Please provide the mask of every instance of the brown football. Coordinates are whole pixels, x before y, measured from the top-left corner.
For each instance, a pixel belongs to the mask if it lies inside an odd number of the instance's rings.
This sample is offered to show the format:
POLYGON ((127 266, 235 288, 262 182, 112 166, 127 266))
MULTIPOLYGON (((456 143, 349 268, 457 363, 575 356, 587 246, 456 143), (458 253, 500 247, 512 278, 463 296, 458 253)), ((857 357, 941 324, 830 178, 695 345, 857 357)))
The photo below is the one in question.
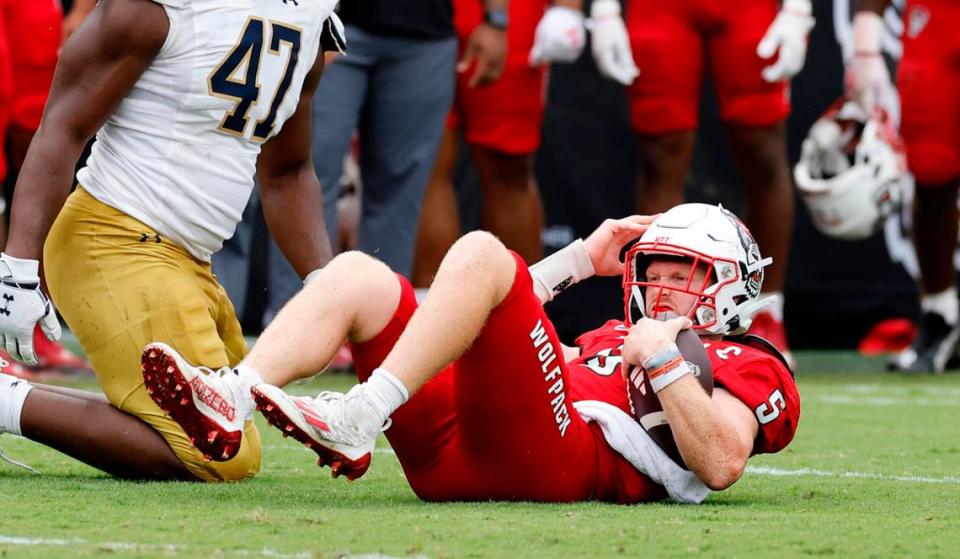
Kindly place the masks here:
MULTIPOLYGON (((650 386, 647 378, 640 367, 636 366, 631 371, 627 384, 628 396, 633 416, 657 444, 681 467, 687 469, 676 444, 669 423, 656 394, 650 386)), ((713 386, 713 373, 711 364, 699 336, 691 328, 680 332, 677 338, 677 345, 684 358, 690 365, 707 394, 712 394, 713 386)))

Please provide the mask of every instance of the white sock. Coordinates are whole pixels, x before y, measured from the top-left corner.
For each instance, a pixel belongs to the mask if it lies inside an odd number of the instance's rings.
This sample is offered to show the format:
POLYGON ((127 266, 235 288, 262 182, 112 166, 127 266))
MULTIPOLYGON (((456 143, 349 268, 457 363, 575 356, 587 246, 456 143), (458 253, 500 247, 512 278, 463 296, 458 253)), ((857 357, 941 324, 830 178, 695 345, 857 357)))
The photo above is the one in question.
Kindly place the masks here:
POLYGON ((257 384, 265 383, 259 372, 247 366, 241 365, 234 368, 234 370, 237 374, 241 388, 243 402, 249 409, 246 420, 252 418, 256 406, 252 395, 250 389, 257 384))
POLYGON ((404 384, 386 369, 379 366, 362 386, 365 399, 373 409, 378 420, 378 427, 383 425, 391 414, 409 399, 409 393, 404 384))
POLYGON ((765 292, 761 294, 762 298, 770 301, 761 310, 761 312, 768 312, 777 322, 783 322, 784 297, 781 291, 772 292, 765 292))
POLYGON ((241 384, 247 392, 248 390, 254 386, 265 382, 260 374, 255 370, 248 366, 240 365, 234 368, 240 380, 241 384))
POLYGON ((33 388, 28 382, 20 379, 7 383, 5 379, 0 379, 0 433, 7 432, 16 435, 22 435, 20 422, 23 406, 27 396, 33 388))
POLYGON ((928 294, 924 295, 921 299, 921 307, 924 312, 934 312, 942 316, 947 323, 951 325, 956 325, 960 316, 960 303, 958 299, 956 287, 951 287, 938 293, 928 294))

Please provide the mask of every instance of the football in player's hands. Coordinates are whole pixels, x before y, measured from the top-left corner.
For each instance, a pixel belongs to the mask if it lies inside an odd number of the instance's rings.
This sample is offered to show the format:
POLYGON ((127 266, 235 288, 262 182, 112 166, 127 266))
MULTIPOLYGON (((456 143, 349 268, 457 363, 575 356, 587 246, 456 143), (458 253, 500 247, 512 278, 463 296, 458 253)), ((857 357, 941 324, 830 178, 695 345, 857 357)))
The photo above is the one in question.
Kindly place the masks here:
MULTIPOLYGON (((686 467, 672 434, 669 423, 657 395, 649 384, 649 380, 641 367, 636 366, 631 369, 627 379, 628 398, 634 418, 669 457, 682 467, 686 467)), ((694 374, 708 394, 712 394, 714 384, 712 367, 700 337, 691 329, 680 330, 676 340, 677 346, 684 358, 690 365, 694 374)))

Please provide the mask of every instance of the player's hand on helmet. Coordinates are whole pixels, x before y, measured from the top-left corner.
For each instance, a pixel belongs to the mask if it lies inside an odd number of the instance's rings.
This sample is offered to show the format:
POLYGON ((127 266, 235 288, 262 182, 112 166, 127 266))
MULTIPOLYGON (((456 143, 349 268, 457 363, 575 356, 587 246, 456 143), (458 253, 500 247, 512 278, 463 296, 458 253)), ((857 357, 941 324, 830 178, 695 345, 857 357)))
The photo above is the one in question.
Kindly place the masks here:
POLYGON ((586 42, 583 13, 579 10, 560 6, 551 6, 544 14, 537 26, 535 34, 534 43, 529 56, 529 62, 532 67, 551 63, 568 63, 576 61, 580 55, 586 42))
POLYGON ((777 59, 761 71, 764 80, 771 83, 789 80, 801 70, 804 64, 807 48, 809 31, 814 27, 815 21, 811 14, 812 10, 810 0, 785 0, 781 9, 757 47, 757 55, 763 59, 770 59, 777 53, 777 59))
POLYGON ((33 338, 35 326, 39 322, 42 332, 51 340, 58 340, 62 332, 53 304, 40 287, 38 260, 18 259, 2 253, 0 257, 0 338, 5 349, 12 357, 33 366, 38 363, 33 346, 33 338))
POLYGON ((607 219, 583 242, 589 255, 597 276, 615 276, 623 273, 623 263, 620 259, 620 252, 623 246, 642 235, 648 227, 660 214, 650 216, 633 215, 620 219, 607 219))
POLYGON ((644 317, 637 321, 630 329, 624 341, 622 352, 624 363, 624 372, 630 369, 627 365, 639 365, 649 358, 667 349, 670 344, 675 342, 680 331, 692 327, 692 322, 690 318, 683 316, 677 316, 664 321, 644 317))
POLYGON ((640 72, 633 59, 631 47, 627 30, 621 15, 621 8, 618 0, 594 0, 591 6, 588 26, 591 32, 591 43, 593 56, 599 71, 601 75, 625 85, 630 85, 640 72))
POLYGON ((457 65, 457 72, 465 72, 474 67, 473 72, 467 84, 471 88, 489 84, 499 79, 504 69, 507 50, 507 44, 506 31, 481 22, 474 30, 467 41, 462 58, 457 65))

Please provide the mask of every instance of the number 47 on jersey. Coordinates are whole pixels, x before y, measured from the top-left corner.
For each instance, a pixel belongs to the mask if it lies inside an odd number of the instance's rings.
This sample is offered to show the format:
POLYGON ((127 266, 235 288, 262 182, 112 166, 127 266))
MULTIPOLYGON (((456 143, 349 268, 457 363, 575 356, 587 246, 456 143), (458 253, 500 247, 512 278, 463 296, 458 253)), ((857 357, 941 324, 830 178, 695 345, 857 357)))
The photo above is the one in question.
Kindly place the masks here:
MULTIPOLYGON (((247 115, 253 105, 257 104, 260 93, 259 74, 263 53, 266 26, 263 20, 250 17, 241 35, 238 43, 208 77, 210 95, 235 101, 235 107, 226 113, 220 124, 220 130, 231 135, 243 136, 249 120, 247 115)), ((252 135, 255 140, 265 140, 272 132, 278 109, 289 89, 298 60, 301 44, 301 30, 272 20, 269 24, 270 37, 267 56, 282 57, 281 44, 287 44, 289 53, 281 79, 274 93, 267 116, 256 123, 252 135)))

